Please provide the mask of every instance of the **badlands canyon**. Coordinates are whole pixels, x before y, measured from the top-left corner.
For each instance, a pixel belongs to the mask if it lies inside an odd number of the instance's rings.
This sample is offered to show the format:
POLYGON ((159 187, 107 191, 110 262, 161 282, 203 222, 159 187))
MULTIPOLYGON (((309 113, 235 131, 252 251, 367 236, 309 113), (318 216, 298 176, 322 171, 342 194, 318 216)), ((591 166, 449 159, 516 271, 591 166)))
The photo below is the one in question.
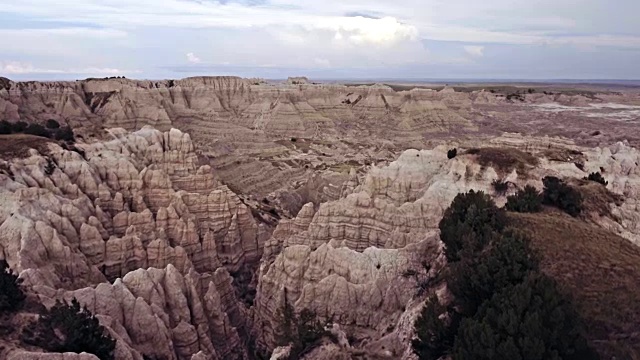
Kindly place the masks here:
POLYGON ((457 194, 473 190, 486 192, 501 207, 509 196, 528 185, 542 190, 544 176, 559 177, 582 191, 586 209, 576 218, 547 207, 541 213, 510 215, 541 255, 541 269, 573 296, 590 330, 586 338, 604 359, 634 359, 640 357, 640 158, 640 89, 632 87, 536 84, 442 86, 438 85, 313 83, 301 77, 282 82, 226 77, 199 77, 180 80, 141 81, 118 78, 62 82, 15 82, 0 77, 0 121, 45 124, 51 120, 74 131, 75 143, 20 133, 0 135, 0 256, 22 280, 27 303, 19 312, 2 318, 0 360, 96 360, 95 354, 54 353, 21 341, 18 330, 56 302, 75 299, 97 317, 115 343, 114 358, 130 360, 285 359, 290 348, 278 341, 282 310, 289 304, 296 313, 309 309, 327 325, 329 336, 301 354, 304 359, 418 359, 412 348, 415 321, 429 296, 450 297, 441 275, 448 269, 438 224, 457 194), (581 180, 596 171, 607 180, 606 188, 581 180), (505 191, 496 191, 495 182, 506 183, 505 191))

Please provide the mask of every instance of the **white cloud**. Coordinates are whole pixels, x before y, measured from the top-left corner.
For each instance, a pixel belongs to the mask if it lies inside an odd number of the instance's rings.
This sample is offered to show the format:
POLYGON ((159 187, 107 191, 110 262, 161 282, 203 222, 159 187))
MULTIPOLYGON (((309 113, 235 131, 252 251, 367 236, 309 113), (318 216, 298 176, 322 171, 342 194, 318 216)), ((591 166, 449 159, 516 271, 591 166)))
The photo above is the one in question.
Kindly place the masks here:
POLYGON ((191 52, 186 54, 187 60, 191 63, 196 64, 201 63, 201 59, 194 54, 194 53, 191 52))
POLYGON ((375 19, 358 16, 359 17, 339 17, 320 19, 314 24, 309 25, 317 29, 327 29, 335 32, 334 36, 336 40, 342 40, 346 39, 354 44, 363 45, 388 45, 403 41, 410 41, 418 39, 418 30, 414 26, 401 23, 396 18, 390 17, 375 19))
MULTIPOLYGON (((505 0, 349 0, 267 0, 258 2, 205 0, 67 0, 54 2, 47 0, 0 0, 0 23, 6 16, 14 29, 0 29, 4 57, 39 64, 42 71, 60 71, 70 67, 87 70, 92 65, 105 65, 119 69, 144 67, 147 72, 188 63, 213 65, 229 62, 232 66, 247 67, 269 64, 274 68, 316 67, 322 69, 358 68, 373 69, 455 62, 461 68, 484 55, 484 47, 493 44, 517 45, 519 50, 539 48, 578 52, 588 49, 597 53, 615 52, 621 49, 640 49, 640 25, 634 14, 640 13, 640 1, 622 0, 614 7, 602 0, 575 0, 571 2, 552 0, 521 1, 505 0), (441 42, 454 42, 445 49, 441 42), (44 26, 55 27, 50 29, 33 28, 44 26)), ((632 60, 635 52, 628 51, 625 56, 632 60)), ((567 68, 568 59, 557 68, 567 68)))
POLYGON ((92 67, 73 69, 75 68, 63 69, 52 69, 36 67, 29 63, 15 62, 0 62, 0 74, 16 75, 33 74, 73 74, 84 75, 89 74, 101 76, 118 76, 126 73, 129 74, 137 73, 140 71, 127 71, 111 68, 104 68, 92 67))
POLYGON ((320 67, 330 67, 331 65, 330 61, 326 59, 320 58, 315 58, 314 60, 314 64, 320 67))
POLYGON ((472 56, 473 57, 482 57, 484 54, 484 46, 479 46, 469 45, 463 47, 466 53, 472 56))
POLYGON ((106 29, 50 30, 98 36, 121 36, 140 27, 207 28, 222 28, 233 29, 257 27, 275 28, 297 26, 313 29, 334 31, 335 39, 345 39, 357 44, 382 45, 420 37, 434 40, 476 43, 537 44, 552 41, 566 43, 571 41, 571 31, 585 35, 580 42, 592 43, 596 46, 617 46, 631 41, 635 48, 640 40, 640 26, 629 14, 640 10, 640 6, 631 1, 607 8, 616 12, 618 21, 601 22, 601 3, 605 0, 577 0, 571 5, 552 0, 540 0, 532 4, 528 2, 514 3, 510 0, 491 0, 479 2, 468 0, 433 0, 428 4, 420 0, 399 0, 393 3, 381 0, 356 0, 346 3, 340 0, 328 0, 321 2, 306 0, 272 0, 260 5, 249 5, 238 2, 171 0, 109 0, 68 0, 53 3, 49 0, 25 0, 18 2, 0 0, 3 11, 41 19, 98 25, 106 29), (383 14, 378 18, 344 16, 358 12, 383 14), (599 36, 611 37, 612 42, 600 41, 599 36), (633 34, 626 36, 610 35, 618 33, 633 34))
POLYGON ((83 38, 112 39, 123 38, 128 35, 126 31, 114 29, 101 29, 82 27, 66 27, 62 28, 34 28, 12 29, 0 29, 0 37, 7 38, 18 36, 27 36, 44 38, 51 37, 83 38))

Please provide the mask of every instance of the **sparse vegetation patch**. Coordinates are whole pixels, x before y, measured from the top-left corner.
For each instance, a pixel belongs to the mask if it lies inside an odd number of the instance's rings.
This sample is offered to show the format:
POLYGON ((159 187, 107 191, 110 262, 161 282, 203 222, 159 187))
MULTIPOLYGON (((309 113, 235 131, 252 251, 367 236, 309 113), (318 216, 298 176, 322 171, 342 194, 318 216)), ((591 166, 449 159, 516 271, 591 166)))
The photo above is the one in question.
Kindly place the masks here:
POLYGON ((606 181, 604 177, 599 173, 601 172, 592 172, 594 173, 590 173, 586 178, 585 176, 584 180, 587 180, 599 183, 605 186, 608 185, 608 181, 606 181))
POLYGON ((507 219, 504 214, 486 194, 471 191, 457 196, 446 211, 440 223, 441 236, 449 263, 444 278, 453 297, 453 301, 445 306, 440 305, 436 296, 430 299, 415 323, 416 338, 412 342, 413 351, 422 360, 435 360, 447 355, 457 360, 486 359, 518 359, 529 360, 552 359, 598 359, 598 355, 589 347, 583 336, 582 322, 569 298, 562 293, 554 281, 539 270, 539 259, 530 247, 528 238, 521 233, 507 228, 507 219))
POLYGON ((113 353, 116 343, 103 326, 99 323, 98 319, 89 312, 86 307, 81 307, 77 300, 73 299, 71 303, 57 301, 55 305, 40 316, 38 320, 32 323, 25 328, 22 335, 22 339, 25 343, 41 347, 49 351, 62 353, 67 352, 79 353, 84 352, 93 354, 102 360, 114 360, 113 353))
POLYGON ((507 201, 505 208, 509 211, 517 212, 530 213, 538 212, 542 210, 542 197, 540 192, 533 186, 527 185, 524 189, 518 190, 516 194, 507 197, 507 201))
POLYGON ((297 314, 291 305, 285 300, 283 307, 280 311, 280 323, 279 330, 277 334, 277 342, 279 346, 285 346, 290 345, 290 352, 287 360, 296 360, 300 359, 308 352, 318 345, 319 341, 323 338, 331 336, 330 332, 325 329, 325 324, 318 320, 317 315, 312 311, 306 308, 297 314))
POLYGON ((576 217, 582 212, 583 206, 583 199, 579 191, 578 191, 558 178, 552 176, 548 176, 543 179, 544 188, 543 195, 543 202, 545 205, 554 206, 572 216, 576 217))
POLYGON ((9 267, 7 261, 3 260, 0 260, 0 315, 5 313, 17 311, 22 305, 26 297, 26 296, 22 287, 22 280, 9 267))
POLYGON ((467 154, 476 155, 478 163, 484 166, 490 166, 503 173, 507 173, 515 169, 520 172, 525 172, 529 168, 537 165, 539 161, 536 157, 529 153, 517 149, 488 147, 486 148, 475 148, 467 150, 467 154))

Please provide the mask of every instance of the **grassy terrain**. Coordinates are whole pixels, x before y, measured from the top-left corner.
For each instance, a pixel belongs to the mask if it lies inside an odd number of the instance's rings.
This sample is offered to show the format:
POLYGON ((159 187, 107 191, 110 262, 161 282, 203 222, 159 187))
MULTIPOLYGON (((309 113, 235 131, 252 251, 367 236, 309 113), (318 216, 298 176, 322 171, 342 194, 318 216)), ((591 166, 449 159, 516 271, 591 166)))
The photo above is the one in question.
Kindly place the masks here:
POLYGON ((510 213, 509 217, 516 228, 528 234, 532 242, 532 246, 541 256, 542 270, 557 280, 565 291, 573 297, 587 325, 587 336, 604 359, 610 359, 614 356, 618 359, 640 359, 640 248, 625 239, 598 227, 558 212, 546 212, 537 214, 510 213))
POLYGON ((487 148, 478 148, 470 149, 466 151, 467 154, 476 155, 478 163, 485 167, 489 166, 493 167, 498 171, 504 173, 509 173, 515 168, 521 173, 526 171, 528 167, 531 167, 537 165, 539 160, 531 154, 517 149, 507 148, 485 147, 487 148))
POLYGON ((24 134, 12 134, 10 135, 0 135, 0 158, 6 159, 18 157, 28 157, 28 150, 32 148, 37 150, 41 153, 48 153, 47 143, 56 142, 47 138, 24 134))

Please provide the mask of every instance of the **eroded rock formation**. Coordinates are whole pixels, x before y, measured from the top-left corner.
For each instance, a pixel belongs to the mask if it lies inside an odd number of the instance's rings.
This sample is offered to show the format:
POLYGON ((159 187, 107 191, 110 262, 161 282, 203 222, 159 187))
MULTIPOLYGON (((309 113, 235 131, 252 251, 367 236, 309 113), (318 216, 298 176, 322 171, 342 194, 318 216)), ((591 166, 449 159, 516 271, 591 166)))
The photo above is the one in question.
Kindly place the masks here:
MULTIPOLYGON (((71 124, 83 138, 75 146, 40 143, 20 156, 0 157, 0 258, 6 259, 44 305, 74 297, 96 314, 117 341, 117 359, 252 359, 256 350, 277 358, 287 351, 276 342, 282 306, 287 302, 297 311, 309 309, 328 322, 337 342, 324 342, 305 359, 345 359, 353 356, 412 359, 413 322, 419 312, 425 291, 447 296, 446 286, 435 281, 446 264, 436 226, 455 195, 472 189, 486 191, 501 205, 509 194, 528 184, 542 189, 542 177, 549 175, 578 180, 598 170, 610 183, 593 191, 600 211, 588 208, 584 218, 640 245, 640 152, 625 141, 585 148, 584 137, 607 143, 597 135, 583 134, 572 139, 550 136, 496 135, 510 111, 531 112, 528 107, 553 100, 562 106, 583 108, 595 101, 614 101, 610 94, 599 99, 580 96, 529 94, 517 101, 488 91, 459 92, 447 86, 441 90, 393 88, 387 85, 357 86, 311 84, 298 78, 283 86, 233 78, 196 78, 174 81, 89 80, 69 83, 15 83, 8 81, 0 83, 0 116, 10 120, 44 121, 50 117, 71 124), (488 147, 507 154, 516 150, 533 153, 534 162, 497 164, 468 149, 488 147), (498 179, 509 183, 507 193, 495 193, 491 182, 498 179), (457 147, 458 156, 448 160, 447 150, 457 147)), ((90 360, 92 354, 48 354, 12 348, 6 353, 9 359, 90 360)), ((552 113, 543 113, 548 121, 556 119, 552 113)), ((532 124, 514 124, 530 131, 532 124)))
POLYGON ((52 143, 45 154, 32 149, 28 157, 2 160, 4 171, 0 176, 0 195, 3 200, 0 222, 0 254, 43 299, 77 298, 103 319, 118 340, 117 359, 140 359, 141 354, 170 359, 187 359, 201 351, 210 359, 246 358, 246 348, 238 333, 247 332, 246 315, 235 294, 231 273, 256 267, 262 254, 264 240, 270 233, 268 227, 255 221, 249 209, 235 194, 215 180, 209 165, 199 166, 190 136, 174 129, 164 133, 147 127, 132 134, 119 129, 110 130, 113 140, 88 144, 78 144, 74 150, 66 150, 52 143), (106 280, 116 280, 111 286, 106 280))

